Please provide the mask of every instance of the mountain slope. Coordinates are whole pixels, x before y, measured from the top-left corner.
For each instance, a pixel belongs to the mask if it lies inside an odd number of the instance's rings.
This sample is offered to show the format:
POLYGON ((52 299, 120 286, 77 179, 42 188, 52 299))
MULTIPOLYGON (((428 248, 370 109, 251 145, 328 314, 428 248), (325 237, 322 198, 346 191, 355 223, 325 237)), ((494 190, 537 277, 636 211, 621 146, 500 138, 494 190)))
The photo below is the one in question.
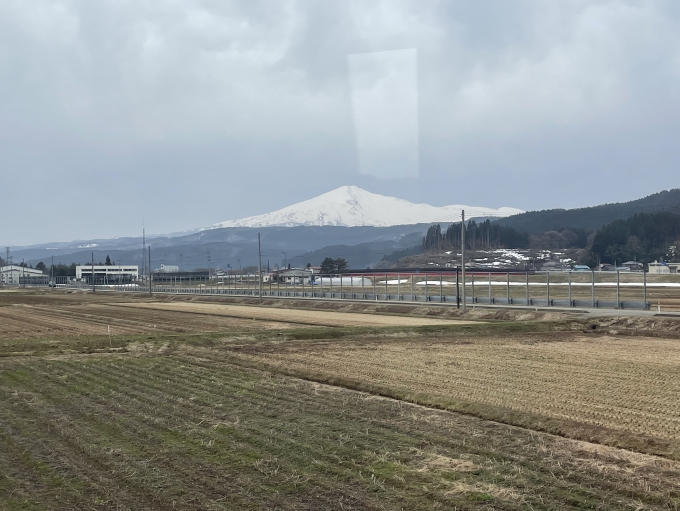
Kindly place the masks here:
POLYGON ((504 217, 520 213, 521 210, 506 207, 497 209, 456 205, 437 207, 426 204, 415 204, 404 200, 372 193, 355 186, 343 186, 312 199, 295 204, 271 213, 215 224, 213 228, 237 227, 296 226, 343 226, 347 227, 364 226, 385 227, 399 225, 411 225, 436 222, 454 222, 460 220, 461 209, 466 211, 466 217, 504 217))
POLYGON ((538 233, 565 228, 580 228, 595 230, 616 220, 627 219, 637 213, 654 213, 663 211, 680 214, 680 189, 672 189, 647 196, 643 198, 623 203, 606 204, 597 206, 567 210, 563 209, 555 209, 526 212, 498 220, 498 224, 514 228, 520 231, 532 233, 538 233))
MULTIPOLYGON (((179 265, 186 270, 207 266, 209 253, 212 266, 226 268, 229 263, 235 268, 239 263, 243 266, 256 265, 258 260, 257 235, 261 234, 263 264, 269 259, 272 265, 283 264, 285 258, 289 262, 295 256, 333 245, 386 244, 389 252, 419 243, 430 224, 420 224, 413 226, 370 227, 306 226, 290 227, 236 228, 210 229, 180 237, 160 237, 147 240, 147 246, 151 246, 153 268, 163 264, 179 265)), ((43 248, 26 248, 13 250, 13 256, 19 260, 25 259, 28 264, 35 265, 40 261, 49 264, 53 255, 55 264, 87 263, 94 253, 95 261, 104 260, 108 255, 119 264, 142 264, 142 257, 148 256, 142 250, 142 242, 139 238, 138 243, 118 245, 102 242, 95 247, 85 249, 75 246, 70 249, 50 250, 43 248)), ((379 261, 383 254, 368 261, 357 260, 356 264, 367 264, 379 261)))

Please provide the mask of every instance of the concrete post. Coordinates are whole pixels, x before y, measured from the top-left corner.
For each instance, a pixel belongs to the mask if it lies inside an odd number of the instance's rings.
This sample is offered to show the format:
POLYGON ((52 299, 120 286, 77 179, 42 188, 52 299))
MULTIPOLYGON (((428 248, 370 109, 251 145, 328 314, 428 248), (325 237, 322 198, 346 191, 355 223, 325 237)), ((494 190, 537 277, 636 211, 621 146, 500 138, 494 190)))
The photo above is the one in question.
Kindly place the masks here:
POLYGON ((489 272, 488 277, 488 299, 490 305, 492 302, 492 289, 491 276, 491 272, 489 272))
POLYGON ((572 305, 572 279, 571 272, 568 272, 568 291, 569 307, 573 306, 572 305))
POLYGON ((593 269, 591 273, 592 278, 591 283, 591 291, 592 305, 593 309, 596 305, 595 292, 595 272, 593 269))
POLYGON ((456 271, 456 300, 457 308, 460 308, 460 297, 459 278, 459 269, 457 266, 456 271))
POLYGON ((471 274, 471 292, 472 300, 471 300, 474 307, 475 299, 475 282, 474 278, 475 276, 473 271, 471 274))
POLYGON ((527 270, 526 275, 526 305, 529 306, 530 304, 530 294, 529 277, 529 273, 527 270))

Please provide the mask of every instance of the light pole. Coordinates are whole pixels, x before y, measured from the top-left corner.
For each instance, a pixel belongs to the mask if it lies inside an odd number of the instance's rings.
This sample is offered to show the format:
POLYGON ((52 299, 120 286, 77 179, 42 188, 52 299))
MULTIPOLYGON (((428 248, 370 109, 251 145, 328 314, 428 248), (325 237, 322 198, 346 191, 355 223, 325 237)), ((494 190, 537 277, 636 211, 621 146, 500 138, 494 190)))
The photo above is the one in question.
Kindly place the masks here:
POLYGON ((261 249, 261 243, 260 234, 258 231, 258 286, 259 298, 262 299, 262 295, 263 291, 262 286, 262 272, 261 249))
POLYGON ((461 239, 462 275, 462 312, 465 313, 466 311, 466 290, 465 286, 466 282, 465 273, 465 214, 463 209, 460 215, 462 215, 461 234, 461 239))

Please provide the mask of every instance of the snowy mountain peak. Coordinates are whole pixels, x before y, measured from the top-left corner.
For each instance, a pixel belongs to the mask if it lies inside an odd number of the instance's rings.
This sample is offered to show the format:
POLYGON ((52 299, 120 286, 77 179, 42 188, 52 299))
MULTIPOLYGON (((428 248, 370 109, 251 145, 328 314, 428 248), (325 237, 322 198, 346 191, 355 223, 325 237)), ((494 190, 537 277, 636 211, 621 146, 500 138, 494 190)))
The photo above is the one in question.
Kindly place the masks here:
POLYGON ((504 217, 524 212, 518 209, 506 207, 496 209, 458 205, 437 207, 426 204, 416 204, 405 200, 372 193, 356 186, 343 186, 311 199, 295 204, 271 213, 215 224, 212 228, 229 227, 308 226, 369 226, 384 227, 398 225, 410 225, 422 223, 453 222, 460 220, 461 211, 465 209, 467 218, 480 217, 504 217))

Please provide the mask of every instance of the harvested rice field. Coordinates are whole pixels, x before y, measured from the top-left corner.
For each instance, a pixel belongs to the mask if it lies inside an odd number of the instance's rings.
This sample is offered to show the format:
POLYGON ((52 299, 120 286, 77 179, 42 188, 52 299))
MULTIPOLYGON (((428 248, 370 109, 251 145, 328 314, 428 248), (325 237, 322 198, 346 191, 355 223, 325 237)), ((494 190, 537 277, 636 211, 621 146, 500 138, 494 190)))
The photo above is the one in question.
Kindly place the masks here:
POLYGON ((285 306, 256 307, 251 301, 198 300, 60 293, 0 293, 0 492, 0 510, 327 510, 513 510, 640 509, 677 510, 680 506, 679 408, 678 331, 670 321, 589 321, 552 315, 467 314, 463 319, 440 309, 394 307, 329 309, 330 304, 288 302, 285 306))
POLYGON ((671 339, 560 332, 499 337, 458 336, 451 338, 377 340, 360 342, 332 341, 313 344, 301 343, 244 347, 238 356, 265 364, 272 369, 322 381, 339 382, 346 386, 473 413, 486 417, 526 425, 571 436, 667 454, 680 459, 680 339, 671 339))
POLYGON ((609 509, 667 509, 680 498, 680 464, 676 461, 574 441, 454 413, 433 410, 335 387, 330 387, 226 364, 171 355, 148 357, 37 358, 0 361, 0 502, 3 509, 341 509, 576 509, 605 507, 609 509))

